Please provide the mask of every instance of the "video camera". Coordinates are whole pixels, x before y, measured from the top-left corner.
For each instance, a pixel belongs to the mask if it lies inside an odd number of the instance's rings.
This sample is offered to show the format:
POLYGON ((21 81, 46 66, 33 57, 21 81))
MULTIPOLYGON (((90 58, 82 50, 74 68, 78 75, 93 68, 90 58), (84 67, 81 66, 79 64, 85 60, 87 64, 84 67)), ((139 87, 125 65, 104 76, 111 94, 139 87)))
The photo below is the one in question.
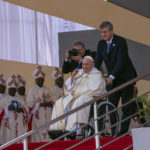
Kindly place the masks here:
POLYGON ((71 49, 73 50, 69 50, 69 57, 76 56, 78 56, 79 52, 75 49, 71 49))

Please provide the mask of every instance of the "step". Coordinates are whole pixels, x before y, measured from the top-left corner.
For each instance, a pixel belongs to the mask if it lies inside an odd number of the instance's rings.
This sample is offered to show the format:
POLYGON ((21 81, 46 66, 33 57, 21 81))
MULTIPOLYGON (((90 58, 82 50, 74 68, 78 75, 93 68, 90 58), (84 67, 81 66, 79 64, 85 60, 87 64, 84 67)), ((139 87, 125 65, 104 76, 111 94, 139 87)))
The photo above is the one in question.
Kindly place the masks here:
MULTIPOLYGON (((128 136, 124 137, 118 140, 103 148, 102 150, 121 150, 127 147, 132 144, 132 138, 131 136, 128 136)), ((68 140, 64 141, 57 141, 53 143, 42 149, 43 150, 63 150, 81 141, 82 140, 68 140)), ((86 149, 91 150, 95 149, 95 139, 91 139, 89 140, 84 143, 83 143, 75 148, 71 149, 74 150, 80 150, 78 149, 86 150, 88 150, 86 149)), ((6 150, 23 150, 23 144, 14 144, 10 146, 6 148, 4 149, 6 150)), ((36 143, 29 143, 28 146, 29 146, 29 150, 32 150, 46 143, 47 142, 40 142, 36 143)), ((109 137, 107 138, 101 138, 100 143, 101 141, 101 145, 102 145, 116 138, 114 137, 109 137)), ((128 150, 133 150, 132 148, 128 150)))

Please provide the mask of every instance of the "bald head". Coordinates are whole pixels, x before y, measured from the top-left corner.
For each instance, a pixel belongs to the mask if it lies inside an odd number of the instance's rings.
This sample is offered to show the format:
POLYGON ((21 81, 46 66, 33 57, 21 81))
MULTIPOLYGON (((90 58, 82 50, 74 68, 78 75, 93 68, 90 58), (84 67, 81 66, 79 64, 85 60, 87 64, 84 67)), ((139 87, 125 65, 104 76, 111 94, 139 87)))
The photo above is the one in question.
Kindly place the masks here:
POLYGON ((92 57, 90 56, 85 56, 83 59, 82 64, 82 68, 84 72, 85 73, 89 73, 92 69, 94 66, 94 61, 92 57))

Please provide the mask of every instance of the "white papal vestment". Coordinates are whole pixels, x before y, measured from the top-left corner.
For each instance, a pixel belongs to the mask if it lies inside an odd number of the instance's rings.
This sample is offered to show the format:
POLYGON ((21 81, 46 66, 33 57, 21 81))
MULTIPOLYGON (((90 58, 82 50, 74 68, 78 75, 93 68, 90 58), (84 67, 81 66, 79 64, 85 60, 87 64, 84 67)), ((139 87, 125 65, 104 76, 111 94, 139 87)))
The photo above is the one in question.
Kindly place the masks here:
MULTIPOLYGON (((70 91, 63 97, 56 101, 56 102, 53 108, 52 116, 52 120, 63 114, 69 106, 70 110, 74 109, 79 106, 93 99, 93 96, 98 96, 106 92, 106 84, 101 72, 99 71, 94 67, 90 72, 91 73, 84 73, 83 70, 84 69, 80 69, 78 73, 75 77, 73 83, 70 82, 71 86, 69 84, 70 91), (71 91, 75 91, 73 95, 71 92, 71 91)), ((88 123, 89 116, 90 110, 90 106, 87 106, 87 107, 73 114, 68 117, 67 121, 64 119, 50 126, 50 130, 61 130, 65 129, 68 130, 72 129, 75 123, 81 123, 83 124, 88 123)))

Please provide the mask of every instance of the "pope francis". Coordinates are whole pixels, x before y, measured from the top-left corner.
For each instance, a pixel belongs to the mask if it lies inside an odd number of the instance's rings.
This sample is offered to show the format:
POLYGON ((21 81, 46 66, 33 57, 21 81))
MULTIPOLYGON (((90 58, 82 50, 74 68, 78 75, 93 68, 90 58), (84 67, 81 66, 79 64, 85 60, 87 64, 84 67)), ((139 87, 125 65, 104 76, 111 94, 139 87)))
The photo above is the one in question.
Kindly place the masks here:
MULTIPOLYGON (((78 70, 77 69, 73 72, 71 77, 66 81, 67 91, 64 96, 57 100, 53 108, 52 115, 52 120, 65 113, 76 108, 77 107, 93 99, 93 96, 99 96, 105 92, 106 92, 106 85, 101 72, 97 70, 94 66, 94 61, 92 57, 90 56, 86 56, 83 58, 82 65, 82 69, 78 70)), ((84 124, 88 123, 89 116, 90 110, 90 106, 87 106, 81 110, 71 115, 66 119, 61 120, 54 124, 50 126, 50 130, 73 130, 77 128, 82 124, 84 124)))

